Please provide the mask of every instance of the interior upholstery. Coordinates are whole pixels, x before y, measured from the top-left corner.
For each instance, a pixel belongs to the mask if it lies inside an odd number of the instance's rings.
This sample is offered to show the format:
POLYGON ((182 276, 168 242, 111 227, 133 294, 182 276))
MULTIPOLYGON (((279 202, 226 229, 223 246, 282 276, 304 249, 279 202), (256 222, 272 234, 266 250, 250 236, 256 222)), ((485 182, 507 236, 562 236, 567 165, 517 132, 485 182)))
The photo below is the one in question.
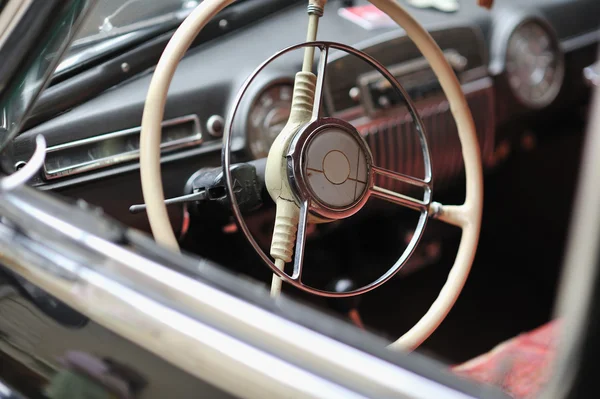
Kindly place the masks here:
POLYGON ((460 365, 455 366, 451 369, 457 374, 483 383, 492 384, 504 390, 512 396, 519 399, 537 397, 543 389, 551 374, 560 321, 554 320, 532 331, 520 335, 500 344, 488 352, 460 365))

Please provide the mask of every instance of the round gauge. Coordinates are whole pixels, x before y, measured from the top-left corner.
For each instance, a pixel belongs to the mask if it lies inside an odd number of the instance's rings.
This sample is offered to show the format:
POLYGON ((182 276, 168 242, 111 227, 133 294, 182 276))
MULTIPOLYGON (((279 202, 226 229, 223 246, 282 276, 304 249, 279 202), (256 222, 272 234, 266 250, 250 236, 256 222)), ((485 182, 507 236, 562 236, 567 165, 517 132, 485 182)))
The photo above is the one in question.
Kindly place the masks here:
POLYGON ((292 83, 286 82, 283 82, 270 85, 263 89, 253 102, 250 108, 247 125, 249 147, 252 153, 255 158, 263 158, 267 156, 273 142, 285 125, 290 115, 293 89, 292 83))
POLYGON ((563 59, 558 42, 550 30, 543 24, 534 20, 529 20, 520 24, 512 33, 508 42, 506 57, 506 69, 510 86, 517 98, 525 105, 532 108, 541 108, 547 106, 556 98, 563 82, 564 68, 563 59))

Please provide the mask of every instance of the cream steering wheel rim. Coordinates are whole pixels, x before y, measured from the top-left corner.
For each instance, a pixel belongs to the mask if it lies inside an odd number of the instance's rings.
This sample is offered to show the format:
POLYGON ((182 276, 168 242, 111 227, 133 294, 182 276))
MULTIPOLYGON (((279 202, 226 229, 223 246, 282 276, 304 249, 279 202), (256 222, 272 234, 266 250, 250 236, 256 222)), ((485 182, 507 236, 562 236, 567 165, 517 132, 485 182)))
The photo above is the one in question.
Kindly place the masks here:
MULTIPOLYGON (((437 206, 438 219, 462 228, 462 234, 456 258, 448 277, 438 296, 429 309, 415 325, 397 340, 389 345, 390 349, 411 350, 419 346, 442 322, 456 301, 466 281, 472 265, 479 237, 483 200, 483 178, 480 153, 474 122, 460 83, 440 48, 426 30, 394 0, 370 0, 370 2, 388 15, 403 28, 428 62, 436 75, 447 98, 458 130, 465 165, 466 193, 464 204, 455 206, 437 206)), ((140 143, 140 169, 143 195, 152 232, 158 244, 179 252, 179 246, 170 222, 164 201, 160 159, 161 124, 163 119, 168 90, 178 64, 196 37, 206 24, 220 11, 236 0, 205 0, 188 16, 174 34, 165 49, 157 65, 150 84, 143 113, 140 143)))

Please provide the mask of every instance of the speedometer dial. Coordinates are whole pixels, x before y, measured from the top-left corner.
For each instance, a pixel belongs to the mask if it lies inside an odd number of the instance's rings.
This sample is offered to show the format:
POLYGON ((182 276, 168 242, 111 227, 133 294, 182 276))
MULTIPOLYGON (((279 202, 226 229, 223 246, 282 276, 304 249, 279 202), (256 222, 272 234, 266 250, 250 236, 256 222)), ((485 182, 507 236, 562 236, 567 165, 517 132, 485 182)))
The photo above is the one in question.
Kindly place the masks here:
POLYGON ((247 124, 248 128, 248 138, 250 150, 255 158, 261 158, 266 157, 273 142, 286 124, 290 114, 293 88, 291 83, 285 82, 273 84, 269 86, 260 93, 251 106, 247 124))
POLYGON ((556 97, 562 84, 564 71, 563 58, 556 38, 545 26, 534 20, 530 20, 519 25, 512 34, 509 39, 506 56, 506 68, 510 87, 515 95, 523 104, 532 108, 541 108, 550 104, 556 97))

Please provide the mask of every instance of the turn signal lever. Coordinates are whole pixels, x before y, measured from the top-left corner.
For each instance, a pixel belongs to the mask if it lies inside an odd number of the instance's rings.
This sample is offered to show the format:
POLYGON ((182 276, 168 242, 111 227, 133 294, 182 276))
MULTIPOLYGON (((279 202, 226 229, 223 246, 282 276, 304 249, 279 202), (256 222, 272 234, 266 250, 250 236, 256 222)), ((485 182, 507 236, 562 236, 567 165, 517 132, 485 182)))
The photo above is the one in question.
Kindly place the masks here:
MULTIPOLYGON (((252 211, 262 206, 263 194, 267 195, 264 182, 266 158, 244 163, 232 164, 231 171, 233 182, 233 188, 241 211, 252 211)), ((179 197, 171 198, 165 201, 165 205, 194 202, 199 203, 206 201, 215 201, 226 206, 230 206, 222 168, 203 168, 196 172, 188 181, 185 188, 185 194, 179 197)), ((132 205, 128 210, 132 213, 139 213, 146 210, 146 204, 132 205)))

